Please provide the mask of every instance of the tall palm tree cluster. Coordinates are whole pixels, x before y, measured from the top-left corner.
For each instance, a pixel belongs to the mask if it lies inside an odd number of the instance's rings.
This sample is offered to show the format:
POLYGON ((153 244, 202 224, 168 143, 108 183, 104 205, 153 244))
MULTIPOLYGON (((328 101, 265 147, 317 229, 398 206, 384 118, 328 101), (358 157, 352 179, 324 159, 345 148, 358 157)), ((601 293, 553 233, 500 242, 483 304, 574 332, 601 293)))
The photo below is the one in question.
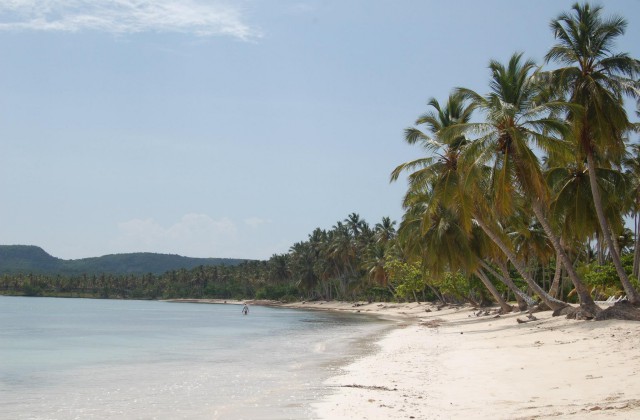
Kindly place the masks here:
POLYGON ((487 93, 480 93, 464 87, 455 88, 443 106, 435 98, 428 101, 429 111, 417 119, 415 126, 405 130, 405 141, 423 146, 426 156, 398 166, 391 174, 392 181, 408 172, 408 190, 404 199, 405 214, 399 228, 400 246, 434 278, 453 271, 479 279, 504 310, 509 309, 492 281, 498 281, 514 293, 520 305, 529 304, 533 294, 551 309, 561 312, 568 307, 558 296, 559 285, 564 272, 580 304, 580 315, 591 319, 601 310, 594 302, 595 291, 584 278, 592 275, 583 263, 592 255, 584 249, 597 248, 601 266, 609 260, 615 269, 616 280, 629 302, 639 306, 638 274, 639 146, 628 141, 637 125, 631 123, 625 110, 625 99, 640 100, 640 61, 626 54, 614 52, 614 41, 624 33, 627 23, 622 17, 604 17, 601 7, 575 3, 570 12, 559 15, 550 25, 556 41, 545 56, 545 63, 557 67, 548 71, 517 52, 505 63, 489 61, 490 78, 487 93), (626 215, 633 215, 636 228, 635 264, 631 275, 626 271, 623 262, 626 215), (537 277, 537 266, 555 265, 553 281, 545 289, 537 277), (515 272, 527 286, 523 289, 510 280, 510 272, 515 272))
MULTIPOLYGON (((423 262, 415 260, 407 249, 403 248, 404 238, 399 237, 395 227, 396 222, 385 216, 373 227, 356 213, 351 213, 347 218, 334 224, 331 229, 316 228, 305 241, 296 242, 286 254, 272 256, 264 266, 278 274, 259 275, 265 288, 259 290, 254 297, 287 300, 291 298, 305 299, 386 301, 396 299, 423 301, 437 299, 445 303, 466 301, 478 305, 490 302, 490 296, 482 288, 485 278, 478 280, 466 278, 458 273, 446 273, 437 279, 425 271, 423 262), (274 282, 287 286, 287 288, 273 289, 274 282), (289 296, 279 296, 278 292, 288 291, 289 296)), ((497 286, 503 290, 491 289, 497 297, 510 292, 503 287, 497 286)), ((518 290, 516 297, 526 299, 526 295, 518 290)), ((535 302, 529 298, 530 305, 535 302)))
POLYGON ((317 228, 309 236, 308 240, 293 244, 287 256, 289 275, 298 287, 302 295, 308 298, 339 299, 354 299, 368 293, 371 298, 378 298, 389 293, 389 280, 386 265, 396 235, 395 222, 386 216, 372 228, 369 224, 356 213, 352 213, 343 221, 338 221, 329 231, 317 228))

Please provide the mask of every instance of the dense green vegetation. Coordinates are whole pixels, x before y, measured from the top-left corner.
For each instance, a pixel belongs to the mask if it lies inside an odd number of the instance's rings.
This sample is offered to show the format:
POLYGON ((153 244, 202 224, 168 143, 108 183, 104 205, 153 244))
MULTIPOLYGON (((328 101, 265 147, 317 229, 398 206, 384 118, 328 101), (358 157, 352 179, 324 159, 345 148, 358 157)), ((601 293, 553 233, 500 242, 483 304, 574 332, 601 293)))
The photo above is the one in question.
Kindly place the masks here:
POLYGON ((547 70, 516 52, 505 64, 491 59, 488 93, 479 93, 464 87, 454 88, 444 107, 434 98, 429 103, 431 110, 416 120, 417 127, 406 129, 406 141, 424 146, 427 157, 400 165, 391 175, 394 180, 403 172, 409 172, 409 188, 404 202, 407 212, 400 227, 401 235, 412 248, 412 253, 435 277, 455 270, 480 279, 495 300, 507 311, 508 306, 488 276, 498 266, 503 266, 499 280, 516 293, 504 264, 514 268, 527 285, 528 292, 559 313, 569 309, 557 295, 557 284, 565 272, 581 309, 572 313, 588 319, 597 316, 601 310, 594 302, 595 284, 588 284, 596 277, 579 274, 590 267, 589 248, 595 242, 600 266, 609 261, 616 270, 616 292, 624 293, 632 304, 640 304, 637 281, 637 268, 629 274, 623 263, 624 250, 620 239, 633 235, 624 229, 624 215, 632 214, 637 225, 638 202, 637 147, 629 144, 629 136, 638 127, 628 120, 624 99, 640 100, 640 62, 627 54, 615 52, 615 40, 625 32, 626 21, 619 17, 605 17, 601 8, 585 4, 575 4, 570 12, 562 14, 550 23, 556 40, 545 57, 546 63, 559 67, 547 70), (556 268, 553 282, 548 290, 544 288, 529 264, 532 257, 541 265, 552 262, 556 268))
POLYGON ((211 297, 236 298, 256 295, 256 287, 262 284, 252 276, 263 269, 267 262, 250 261, 236 266, 201 266, 191 270, 183 269, 169 271, 160 275, 150 273, 142 275, 136 274, 122 275, 106 273, 87 275, 88 274, 69 276, 64 275, 20 274, 4 275, 0 277, 0 293, 34 296, 84 297, 128 299, 191 298, 211 297))
POLYGON ((74 260, 65 260, 53 257, 37 246, 15 245, 0 245, 0 274, 32 273, 36 274, 73 275, 106 273, 115 274, 144 274, 148 273, 161 274, 169 270, 183 268, 189 269, 202 265, 236 265, 244 261, 239 259, 204 258, 192 258, 174 255, 151 253, 132 253, 109 255, 99 257, 74 260))
POLYGON ((627 116, 624 100, 640 100, 640 61, 615 50, 615 40, 624 34, 627 23, 622 17, 606 17, 600 7, 576 3, 572 9, 550 22, 556 41, 544 59, 547 69, 515 52, 506 63, 490 60, 487 94, 462 87, 454 88, 445 104, 431 98, 427 109, 405 133, 406 142, 423 147, 424 157, 401 164, 390 174, 393 182, 408 173, 408 189, 403 202, 405 213, 399 225, 385 217, 372 227, 355 212, 329 229, 317 228, 303 241, 293 244, 288 253, 260 262, 246 262, 234 267, 204 266, 187 270, 172 270, 162 274, 69 276, 5 275, 0 283, 2 293, 45 294, 132 298, 209 297, 213 298, 418 300, 437 299, 446 302, 498 303, 504 312, 513 309, 506 301, 514 299, 522 310, 540 302, 559 313, 567 312, 567 302, 581 305, 572 315, 592 319, 601 311, 594 301, 624 294, 633 305, 640 304, 638 279, 640 262, 640 146, 631 142, 639 128, 627 116), (633 220, 635 233, 624 227, 628 216, 633 220))

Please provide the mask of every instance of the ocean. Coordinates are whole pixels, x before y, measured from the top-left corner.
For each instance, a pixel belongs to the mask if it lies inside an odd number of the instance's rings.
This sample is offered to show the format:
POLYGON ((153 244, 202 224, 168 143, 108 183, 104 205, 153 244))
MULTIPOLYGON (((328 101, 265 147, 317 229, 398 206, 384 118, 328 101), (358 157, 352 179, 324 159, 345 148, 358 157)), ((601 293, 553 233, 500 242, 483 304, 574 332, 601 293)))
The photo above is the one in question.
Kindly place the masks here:
POLYGON ((181 303, 152 301, 73 299, 0 296, 0 419, 311 419, 316 418, 310 404, 333 391, 322 383, 329 377, 340 373, 340 367, 374 349, 372 342, 389 328, 389 324, 365 315, 251 306, 248 316, 241 315, 242 305, 181 303))

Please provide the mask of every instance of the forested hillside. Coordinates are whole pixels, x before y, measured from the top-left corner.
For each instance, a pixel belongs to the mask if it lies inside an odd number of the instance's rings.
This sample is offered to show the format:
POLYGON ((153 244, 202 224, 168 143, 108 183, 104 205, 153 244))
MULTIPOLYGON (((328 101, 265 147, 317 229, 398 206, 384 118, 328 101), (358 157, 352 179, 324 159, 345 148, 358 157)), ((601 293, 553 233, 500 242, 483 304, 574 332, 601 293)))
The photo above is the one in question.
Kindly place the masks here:
POLYGON ((39 274, 62 275, 95 274, 161 274, 171 270, 190 269, 200 266, 237 265, 246 260, 239 259, 205 258, 193 258, 175 255, 152 253, 131 253, 108 255, 98 257, 73 260, 64 260, 52 256, 38 246, 18 245, 0 245, 0 274, 39 274))

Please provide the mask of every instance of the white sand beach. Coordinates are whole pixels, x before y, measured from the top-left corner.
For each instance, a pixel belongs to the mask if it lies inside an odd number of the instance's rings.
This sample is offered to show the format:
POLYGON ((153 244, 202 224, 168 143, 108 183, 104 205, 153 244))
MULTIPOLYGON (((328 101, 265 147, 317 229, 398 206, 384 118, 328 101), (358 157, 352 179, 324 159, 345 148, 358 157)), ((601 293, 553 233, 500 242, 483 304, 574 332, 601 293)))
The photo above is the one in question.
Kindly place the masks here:
POLYGON ((470 307, 446 308, 439 311, 431 304, 389 304, 375 303, 356 306, 351 303, 329 302, 308 302, 284 306, 381 314, 398 320, 399 327, 380 340, 378 351, 347 366, 343 374, 330 379, 327 385, 335 387, 335 392, 327 399, 316 404, 317 414, 324 419, 547 419, 606 419, 611 418, 640 419, 640 323, 631 321, 577 321, 551 316, 551 312, 534 313, 537 320, 518 324, 517 319, 528 320, 527 315, 518 312, 494 318, 495 314, 475 316, 479 312, 470 307))

